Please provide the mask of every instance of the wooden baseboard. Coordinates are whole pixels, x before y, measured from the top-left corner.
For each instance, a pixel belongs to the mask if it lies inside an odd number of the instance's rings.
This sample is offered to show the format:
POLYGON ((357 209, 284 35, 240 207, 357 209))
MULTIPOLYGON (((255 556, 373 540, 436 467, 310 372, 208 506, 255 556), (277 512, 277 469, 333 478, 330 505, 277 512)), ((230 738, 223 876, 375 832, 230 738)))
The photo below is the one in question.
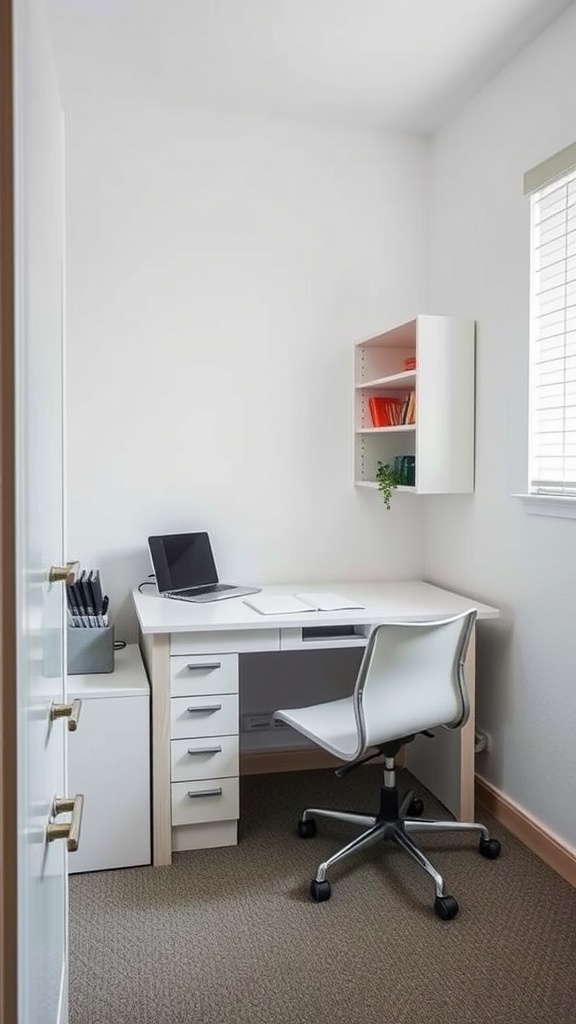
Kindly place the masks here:
POLYGON ((518 805, 481 776, 475 775, 475 793, 477 802, 517 838, 558 874, 576 888, 576 850, 561 840, 541 823, 529 815, 518 805))
MULTIPOLYGON (((284 750, 276 751, 258 751, 240 755, 240 775, 267 775, 279 771, 307 771, 316 768, 339 768, 344 762, 328 753, 318 746, 288 746, 284 750)), ((396 758, 396 768, 404 768, 403 751, 396 758)), ((369 762, 369 765, 377 765, 382 763, 382 759, 378 757, 369 762)))
POLYGON ((240 775, 247 775, 306 770, 336 767, 343 763, 321 748, 288 748, 279 750, 240 753, 240 775))
MULTIPOLYGON (((342 766, 344 762, 320 748, 312 747, 296 747, 276 750, 240 753, 240 774, 245 775, 331 768, 342 766)), ((396 758, 396 766, 400 768, 404 766, 403 749, 396 758)), ((378 757, 370 761, 369 765, 374 766, 382 763, 382 758, 378 757)))

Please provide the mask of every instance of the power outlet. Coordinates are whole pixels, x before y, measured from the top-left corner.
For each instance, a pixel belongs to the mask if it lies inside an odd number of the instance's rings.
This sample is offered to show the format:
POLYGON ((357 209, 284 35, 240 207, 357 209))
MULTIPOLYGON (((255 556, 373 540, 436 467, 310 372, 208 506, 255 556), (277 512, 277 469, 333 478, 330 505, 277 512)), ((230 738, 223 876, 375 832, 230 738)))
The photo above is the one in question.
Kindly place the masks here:
POLYGON ((492 738, 490 734, 484 730, 476 729, 475 732, 475 754, 484 753, 490 753, 492 748, 492 738))
POLYGON ((242 729, 244 732, 253 731, 265 731, 271 729, 273 726, 272 718, 270 713, 257 713, 253 714, 247 714, 242 717, 242 729))

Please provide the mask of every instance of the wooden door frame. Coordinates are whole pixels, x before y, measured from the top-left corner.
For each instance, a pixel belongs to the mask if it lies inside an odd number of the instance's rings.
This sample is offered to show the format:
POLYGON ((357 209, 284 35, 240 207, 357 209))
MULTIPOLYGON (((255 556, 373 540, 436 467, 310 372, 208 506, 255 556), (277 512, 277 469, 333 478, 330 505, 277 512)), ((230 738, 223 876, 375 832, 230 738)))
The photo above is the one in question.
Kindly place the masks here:
POLYGON ((0 0, 0 353, 0 695, 0 1020, 17 1022, 17 800, 16 707, 15 528, 15 469, 14 282, 13 73, 12 50, 12 0, 0 0))

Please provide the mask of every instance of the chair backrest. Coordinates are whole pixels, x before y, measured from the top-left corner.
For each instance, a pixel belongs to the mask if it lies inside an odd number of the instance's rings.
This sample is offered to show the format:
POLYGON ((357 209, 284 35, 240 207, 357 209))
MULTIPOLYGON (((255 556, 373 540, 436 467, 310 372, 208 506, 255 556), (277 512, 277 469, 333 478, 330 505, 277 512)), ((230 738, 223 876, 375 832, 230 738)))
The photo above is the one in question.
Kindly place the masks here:
POLYGON ((469 703, 464 674, 464 664, 477 612, 473 609, 454 617, 417 622, 382 623, 375 627, 370 636, 359 671, 353 697, 359 741, 356 757, 361 756, 368 748, 442 725, 454 729, 463 727, 469 715, 469 703))

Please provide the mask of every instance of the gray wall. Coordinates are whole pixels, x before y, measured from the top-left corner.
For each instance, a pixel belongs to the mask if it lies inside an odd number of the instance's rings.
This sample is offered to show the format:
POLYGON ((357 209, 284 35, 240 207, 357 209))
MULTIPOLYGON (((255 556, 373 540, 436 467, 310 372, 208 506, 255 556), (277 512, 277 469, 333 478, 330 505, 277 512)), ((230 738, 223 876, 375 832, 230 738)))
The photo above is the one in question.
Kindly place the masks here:
POLYGON ((481 629, 478 706, 478 720, 493 736, 493 752, 478 757, 478 771, 526 810, 570 843, 576 845, 576 817, 572 792, 576 766, 576 585, 576 521, 527 514, 516 494, 527 490, 529 255, 529 202, 522 194, 523 172, 576 139, 576 10, 572 7, 432 140, 429 304, 433 308, 475 315, 478 321, 477 382, 477 485, 474 497, 429 501, 426 514, 425 575, 501 607, 501 623, 481 629))

